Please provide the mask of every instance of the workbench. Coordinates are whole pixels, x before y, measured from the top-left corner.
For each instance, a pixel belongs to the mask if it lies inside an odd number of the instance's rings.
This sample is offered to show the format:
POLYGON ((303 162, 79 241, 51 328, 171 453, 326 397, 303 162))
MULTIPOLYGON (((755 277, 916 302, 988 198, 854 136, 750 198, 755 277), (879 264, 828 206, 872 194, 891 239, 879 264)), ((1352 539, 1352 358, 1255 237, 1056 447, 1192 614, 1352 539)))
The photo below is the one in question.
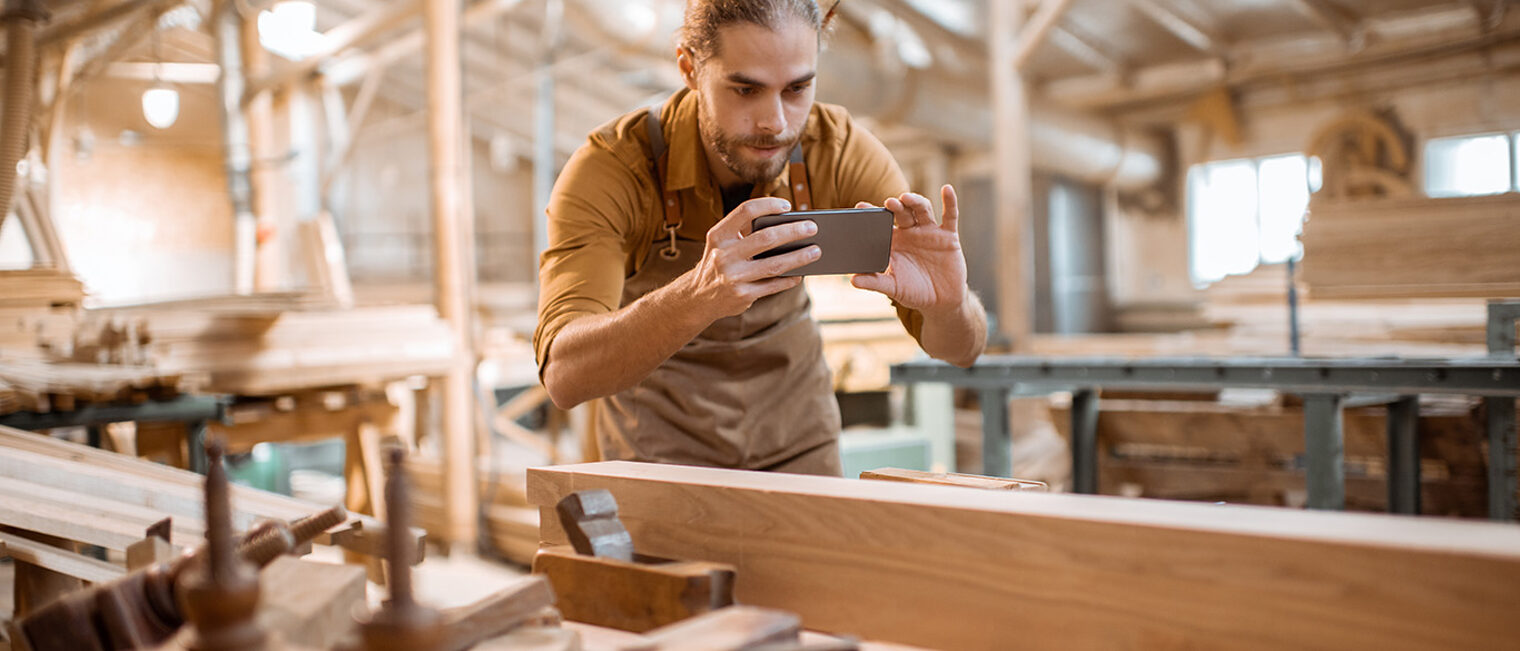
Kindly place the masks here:
POLYGON ((1091 494, 1097 491, 1097 442, 1098 390, 1103 387, 1148 390, 1247 388, 1268 389, 1299 395, 1304 398, 1308 507, 1339 510, 1345 506, 1342 411, 1349 403, 1388 402, 1389 504, 1392 513, 1419 513, 1418 395, 1439 393, 1483 396, 1487 415, 1489 506, 1491 520, 1516 519, 1516 430, 1515 399, 1520 396, 1520 361, 1514 357, 1514 330, 1520 302, 1497 302, 1490 305, 1489 340, 1491 355, 1486 358, 1442 359, 1362 358, 1241 358, 1175 357, 1138 359, 1006 356, 984 356, 970 369, 931 360, 920 360, 893 366, 892 382, 906 384, 939 383, 978 390, 983 414, 983 474, 1000 475, 1008 473, 1010 442, 1007 403, 1011 396, 1036 396, 1068 391, 1072 394, 1071 421, 1073 492, 1091 494))

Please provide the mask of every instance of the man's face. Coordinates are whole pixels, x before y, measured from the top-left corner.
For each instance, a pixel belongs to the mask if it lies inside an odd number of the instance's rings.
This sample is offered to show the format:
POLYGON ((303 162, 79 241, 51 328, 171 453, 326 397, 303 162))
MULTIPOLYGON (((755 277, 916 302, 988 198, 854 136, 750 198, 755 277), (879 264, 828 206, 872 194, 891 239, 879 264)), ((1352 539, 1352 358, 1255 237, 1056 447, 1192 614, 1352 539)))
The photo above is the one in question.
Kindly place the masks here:
POLYGON ((818 33, 809 25, 793 18, 774 30, 750 23, 737 23, 720 29, 717 52, 694 66, 689 56, 681 58, 682 71, 688 86, 699 94, 699 127, 709 163, 721 186, 764 183, 777 176, 786 165, 790 151, 799 139, 815 95, 814 81, 818 52, 818 33))

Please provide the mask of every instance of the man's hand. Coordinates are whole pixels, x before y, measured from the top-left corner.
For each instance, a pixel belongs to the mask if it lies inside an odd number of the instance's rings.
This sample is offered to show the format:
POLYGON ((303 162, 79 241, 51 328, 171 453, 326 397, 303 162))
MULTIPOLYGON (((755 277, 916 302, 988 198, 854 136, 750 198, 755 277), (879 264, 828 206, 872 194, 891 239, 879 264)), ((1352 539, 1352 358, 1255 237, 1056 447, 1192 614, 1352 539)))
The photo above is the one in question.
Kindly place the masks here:
MULTIPOLYGON (((942 187, 944 214, 940 223, 935 222, 931 201, 920 195, 911 192, 885 201, 885 207, 893 213, 896 230, 893 235, 889 268, 883 273, 855 275, 851 281, 855 287, 880 292, 904 306, 929 315, 960 309, 967 297, 967 268, 958 233, 958 205, 953 186, 942 187)), ((856 207, 872 207, 863 202, 856 207)))
POLYGON ((773 257, 755 260, 754 256, 778 246, 806 238, 817 232, 817 225, 811 221, 799 221, 752 232, 751 223, 758 217, 786 212, 791 206, 786 200, 774 198, 756 198, 743 203, 708 231, 704 254, 698 264, 679 279, 682 288, 701 310, 708 323, 745 312, 757 299, 795 287, 802 282, 802 277, 778 277, 784 273, 818 260, 822 251, 815 245, 773 257))

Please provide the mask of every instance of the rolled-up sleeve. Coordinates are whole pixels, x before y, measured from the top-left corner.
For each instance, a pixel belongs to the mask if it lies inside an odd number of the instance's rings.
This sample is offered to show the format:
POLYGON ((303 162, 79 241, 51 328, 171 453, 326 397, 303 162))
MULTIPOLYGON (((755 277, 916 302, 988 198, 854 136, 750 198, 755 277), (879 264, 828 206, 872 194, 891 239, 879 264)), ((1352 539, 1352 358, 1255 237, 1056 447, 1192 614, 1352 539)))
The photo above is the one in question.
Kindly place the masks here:
POLYGON ((552 192, 547 209, 549 245, 541 257, 539 266, 540 290, 538 321, 533 340, 537 360, 541 373, 556 335, 569 323, 584 316, 611 312, 619 307, 629 254, 628 241, 638 204, 640 179, 611 152, 594 144, 587 144, 574 154, 561 173, 552 192))

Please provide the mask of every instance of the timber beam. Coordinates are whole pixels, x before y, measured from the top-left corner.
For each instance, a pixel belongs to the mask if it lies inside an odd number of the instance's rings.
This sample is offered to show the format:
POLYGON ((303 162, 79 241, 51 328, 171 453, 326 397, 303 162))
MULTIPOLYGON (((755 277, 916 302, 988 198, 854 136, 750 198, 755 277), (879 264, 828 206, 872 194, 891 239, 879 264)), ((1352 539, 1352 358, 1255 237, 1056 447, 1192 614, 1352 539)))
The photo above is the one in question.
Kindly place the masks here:
POLYGON ((1382 649, 1507 647, 1520 635, 1512 605, 1520 601, 1520 528, 1503 524, 1103 497, 973 489, 625 462, 605 462, 529 469, 528 498, 541 507, 544 543, 566 543, 553 506, 569 492, 604 488, 617 497, 621 518, 646 554, 735 565, 735 599, 741 603, 796 612, 807 628, 895 643, 959 649, 1199 647, 1382 649))

